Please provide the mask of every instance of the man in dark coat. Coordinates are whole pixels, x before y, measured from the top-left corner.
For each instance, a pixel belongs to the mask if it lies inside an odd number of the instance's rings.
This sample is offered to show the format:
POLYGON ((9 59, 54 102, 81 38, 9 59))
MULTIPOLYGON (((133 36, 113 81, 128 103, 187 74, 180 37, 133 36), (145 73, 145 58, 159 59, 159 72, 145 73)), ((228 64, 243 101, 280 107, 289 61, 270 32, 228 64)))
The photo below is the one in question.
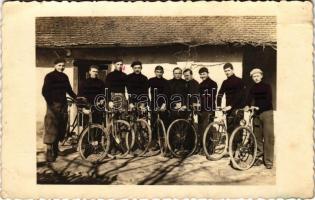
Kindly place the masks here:
POLYGON ((99 79, 98 80, 98 75, 99 67, 95 65, 91 65, 89 69, 89 78, 88 78, 84 81, 80 87, 79 94, 80 97, 82 97, 86 98, 88 104, 96 106, 94 108, 93 106, 92 121, 94 123, 101 123, 102 121, 102 115, 101 108, 104 106, 100 105, 100 100, 104 100, 100 95, 104 95, 105 91, 105 85, 103 81, 99 79), (101 99, 96 98, 101 97, 101 99), (100 108, 101 109, 96 109, 96 108, 100 108))
POLYGON ((147 107, 149 103, 148 88, 148 78, 144 75, 141 73, 142 67, 142 63, 139 61, 135 61, 131 63, 132 70, 133 68, 133 73, 129 74, 126 79, 126 85, 129 98, 129 103, 131 107, 136 106, 136 107, 143 106, 147 107))
POLYGON ((258 154, 263 155, 263 160, 265 165, 267 169, 271 169, 273 167, 274 149, 274 127, 273 114, 272 95, 272 91, 270 85, 262 81, 263 76, 263 72, 259 68, 255 68, 249 73, 255 83, 251 88, 247 97, 245 110, 249 110, 249 106, 254 106, 260 108, 257 112, 258 118, 260 122, 260 127, 253 129, 257 140, 258 150, 258 154))
POLYGON ((236 117, 236 110, 244 107, 245 97, 245 86, 241 78, 237 77, 234 73, 232 64, 230 63, 226 63, 223 67, 225 73, 228 79, 224 80, 218 93, 217 102, 217 106, 221 108, 222 99, 224 94, 225 94, 226 100, 226 107, 223 108, 224 111, 227 111, 227 127, 229 135, 230 136, 235 127, 239 125, 239 122, 242 117, 242 115, 237 115, 236 117))
POLYGON ((178 67, 177 67, 173 69, 173 74, 174 78, 170 80, 169 79, 170 93, 169 99, 170 103, 169 107, 171 111, 171 121, 175 120, 180 117, 185 117, 185 113, 183 116, 183 113, 179 113, 178 111, 184 111, 186 108, 186 89, 185 85, 186 83, 184 79, 182 79, 182 69, 181 69, 178 67))
POLYGON ((200 101, 199 87, 199 83, 194 79, 193 78, 193 73, 191 69, 185 69, 183 73, 184 74, 185 84, 185 94, 187 95, 185 99, 186 99, 186 103, 184 104, 188 107, 192 107, 195 103, 195 105, 199 103, 200 101))
MULTIPOLYGON (((155 77, 149 79, 148 81, 151 97, 150 110, 151 108, 152 114, 151 118, 152 136, 152 140, 153 144, 157 144, 157 133, 154 126, 156 122, 157 118, 157 112, 160 111, 160 118, 163 122, 166 130, 167 128, 169 123, 169 119, 168 115, 167 110, 169 91, 169 84, 167 80, 163 77, 164 71, 163 67, 161 66, 156 66, 155 71, 155 77)), ((153 146, 157 148, 157 145, 153 146)))
POLYGON ((215 114, 215 102, 217 93, 217 89, 218 87, 216 82, 212 80, 209 76, 209 72, 207 68, 205 67, 199 69, 199 74, 202 81, 199 85, 200 98, 201 110, 198 120, 199 128, 199 135, 202 140, 203 134, 204 132, 209 123, 213 122, 213 121, 215 114))
POLYGON ((67 110, 67 103, 66 94, 70 95, 72 98, 76 98, 76 94, 74 93, 70 84, 68 76, 62 72, 65 70, 65 63, 66 63, 64 59, 55 59, 54 66, 55 70, 49 73, 45 76, 44 83, 42 89, 42 94, 44 97, 47 104, 47 110, 46 115, 44 120, 45 128, 44 142, 47 146, 46 159, 49 162, 53 162, 56 158, 59 150, 58 148, 58 144, 64 137, 66 129, 68 117, 67 110))
POLYGON ((122 73, 123 61, 120 59, 118 59, 113 62, 114 67, 114 71, 110 72, 107 76, 105 82, 105 88, 108 95, 107 94, 108 99, 107 100, 108 104, 111 109, 114 108, 118 110, 125 110, 126 108, 126 98, 125 94, 126 90, 126 80, 127 76, 123 71, 122 73))

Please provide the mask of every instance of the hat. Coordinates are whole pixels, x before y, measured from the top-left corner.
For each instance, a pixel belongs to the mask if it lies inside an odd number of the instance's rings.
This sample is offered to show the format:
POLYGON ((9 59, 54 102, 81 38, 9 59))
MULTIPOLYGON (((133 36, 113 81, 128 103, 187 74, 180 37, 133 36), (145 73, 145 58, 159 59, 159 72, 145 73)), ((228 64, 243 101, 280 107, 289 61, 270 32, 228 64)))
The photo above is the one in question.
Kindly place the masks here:
POLYGON ((162 66, 159 65, 155 67, 155 71, 158 70, 160 70, 164 72, 164 70, 162 66))
POLYGON ((59 63, 66 63, 66 60, 62 58, 58 58, 54 60, 54 63, 55 65, 59 63))
POLYGON ((205 67, 203 67, 199 69, 199 74, 204 73, 204 72, 209 73, 208 69, 205 67))
POLYGON ((251 76, 255 74, 256 73, 258 73, 263 74, 262 70, 258 68, 255 68, 251 70, 250 75, 251 76))

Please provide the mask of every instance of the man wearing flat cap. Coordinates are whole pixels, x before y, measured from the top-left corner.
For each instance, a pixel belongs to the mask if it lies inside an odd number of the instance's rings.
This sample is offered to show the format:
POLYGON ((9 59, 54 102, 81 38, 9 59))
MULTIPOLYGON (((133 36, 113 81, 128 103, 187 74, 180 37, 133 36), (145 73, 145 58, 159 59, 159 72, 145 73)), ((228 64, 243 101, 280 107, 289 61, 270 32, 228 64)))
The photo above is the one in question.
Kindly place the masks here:
MULTIPOLYGON (((249 110, 249 106, 254 106, 260 108, 257 112, 258 117, 260 122, 260 127, 257 129, 256 127, 254 130, 257 141, 258 151, 258 156, 263 154, 263 161, 267 169, 271 169, 273 167, 274 149, 274 126, 273 115, 272 94, 272 90, 270 85, 262 81, 263 75, 262 70, 258 68, 254 68, 250 73, 250 75, 253 80, 255 84, 250 88, 248 96, 246 102, 245 110, 249 110)), ((258 159, 254 165, 258 165, 262 164, 259 159, 258 159)))
POLYGON ((42 94, 44 97, 47 104, 47 109, 44 121, 45 129, 44 142, 47 146, 46 158, 47 162, 53 162, 56 158, 59 150, 58 148, 58 144, 64 137, 66 129, 68 116, 67 113, 67 103, 66 94, 70 95, 72 98, 76 98, 76 94, 74 93, 70 84, 68 76, 63 72, 65 68, 65 63, 66 63, 64 59, 59 58, 54 61, 54 71, 50 72, 45 76, 44 83, 42 89, 42 94))

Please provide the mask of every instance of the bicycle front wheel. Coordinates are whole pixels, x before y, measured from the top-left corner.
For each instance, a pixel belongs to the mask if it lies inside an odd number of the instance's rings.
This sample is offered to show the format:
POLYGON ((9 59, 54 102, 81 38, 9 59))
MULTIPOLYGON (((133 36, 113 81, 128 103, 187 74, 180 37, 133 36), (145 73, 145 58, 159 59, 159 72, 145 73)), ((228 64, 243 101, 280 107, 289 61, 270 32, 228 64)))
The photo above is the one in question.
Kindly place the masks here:
POLYGON ((221 159, 225 154, 227 152, 228 144, 228 135, 226 131, 226 127, 222 124, 217 122, 211 122, 207 127, 203 135, 203 145, 204 151, 208 159, 213 161, 221 159))
POLYGON ((106 133, 105 129, 102 125, 96 124, 91 124, 83 131, 80 137, 78 145, 80 155, 81 155, 82 159, 92 162, 96 162, 100 161, 105 158, 108 153, 110 144, 110 138, 108 134, 106 133))
POLYGON ((233 167, 234 167, 240 170, 246 170, 250 168, 254 163, 256 158, 257 150, 257 142, 255 136, 252 131, 248 127, 240 126, 234 130, 231 136, 229 143, 229 153, 232 163, 233 167))
POLYGON ((135 134, 135 143, 133 149, 134 155, 137 156, 142 156, 147 152, 152 140, 152 134, 151 129, 147 121, 143 119, 137 119, 133 126, 133 127, 135 134))
POLYGON ((115 120, 111 126, 110 124, 109 131, 109 132, 112 137, 113 144, 111 147, 111 156, 121 157, 125 157, 130 151, 133 147, 135 143, 135 134, 133 129, 131 129, 130 125, 127 121, 123 120, 115 120))
POLYGON ((170 124, 170 125, 167 132, 167 145, 172 154, 176 157, 186 157, 191 155, 195 152, 197 145, 197 134, 194 126, 187 120, 182 119, 178 119, 174 121, 170 124))

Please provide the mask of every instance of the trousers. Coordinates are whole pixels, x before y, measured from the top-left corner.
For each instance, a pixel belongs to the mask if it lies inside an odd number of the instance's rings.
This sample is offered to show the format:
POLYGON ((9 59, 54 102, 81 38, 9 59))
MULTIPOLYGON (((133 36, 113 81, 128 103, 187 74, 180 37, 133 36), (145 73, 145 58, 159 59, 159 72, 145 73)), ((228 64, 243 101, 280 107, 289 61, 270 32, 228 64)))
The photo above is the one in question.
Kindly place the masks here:
POLYGON ((50 105, 47 104, 46 116, 45 114, 44 123, 45 130, 44 137, 44 143, 52 145, 57 143, 63 139, 65 135, 68 117, 67 108, 67 104, 65 103, 54 102, 50 105))
POLYGON ((270 110, 269 111, 265 111, 260 114, 259 114, 258 118, 260 122, 259 127, 255 126, 254 131, 254 133, 256 137, 258 150, 258 154, 263 153, 264 157, 263 155, 264 163, 267 165, 271 165, 273 164, 274 154, 274 144, 275 140, 274 133, 274 127, 273 112, 274 111, 270 110))

